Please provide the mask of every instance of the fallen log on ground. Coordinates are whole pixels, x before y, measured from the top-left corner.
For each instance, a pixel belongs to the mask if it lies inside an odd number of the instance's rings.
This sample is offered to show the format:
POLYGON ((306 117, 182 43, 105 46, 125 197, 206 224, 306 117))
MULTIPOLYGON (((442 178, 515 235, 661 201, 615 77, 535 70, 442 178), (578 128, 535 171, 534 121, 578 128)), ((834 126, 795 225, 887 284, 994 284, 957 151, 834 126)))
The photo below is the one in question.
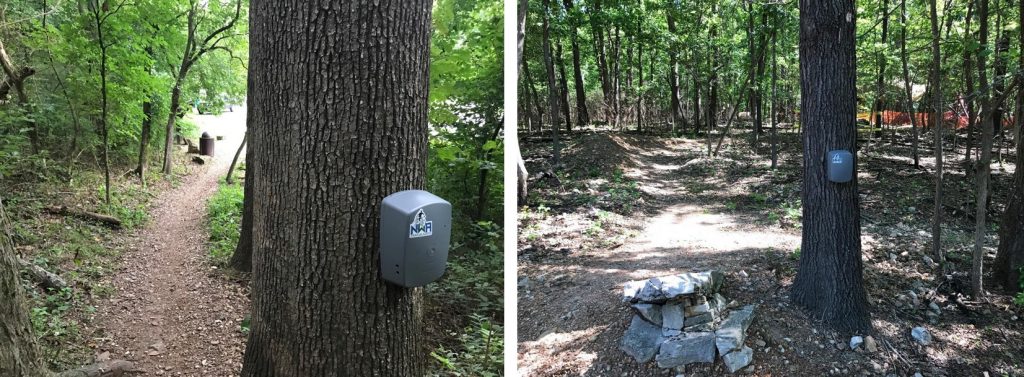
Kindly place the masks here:
POLYGON ((41 267, 18 257, 19 264, 23 267, 22 268, 28 271, 31 278, 44 288, 57 290, 61 290, 69 286, 67 282, 57 274, 48 271, 41 267))
POLYGON ((115 217, 91 212, 72 209, 65 206, 54 206, 46 208, 46 211, 52 214, 67 216, 71 216, 87 220, 94 221, 115 229, 121 229, 122 225, 122 221, 115 217))
POLYGON ((111 360, 96 363, 91 365, 85 366, 60 373, 57 377, 116 377, 126 375, 132 373, 139 373, 140 371, 136 370, 133 363, 125 360, 111 360))

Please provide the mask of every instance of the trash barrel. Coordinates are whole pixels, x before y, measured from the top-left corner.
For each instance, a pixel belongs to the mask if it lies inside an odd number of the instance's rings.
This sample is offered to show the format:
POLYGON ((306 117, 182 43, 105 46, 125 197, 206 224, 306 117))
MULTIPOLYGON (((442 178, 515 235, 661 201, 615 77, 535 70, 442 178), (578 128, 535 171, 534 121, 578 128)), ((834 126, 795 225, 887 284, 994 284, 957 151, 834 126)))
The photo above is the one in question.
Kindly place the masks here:
POLYGON ((199 146, 200 151, 200 155, 203 155, 213 157, 214 155, 214 139, 205 131, 201 136, 199 146))

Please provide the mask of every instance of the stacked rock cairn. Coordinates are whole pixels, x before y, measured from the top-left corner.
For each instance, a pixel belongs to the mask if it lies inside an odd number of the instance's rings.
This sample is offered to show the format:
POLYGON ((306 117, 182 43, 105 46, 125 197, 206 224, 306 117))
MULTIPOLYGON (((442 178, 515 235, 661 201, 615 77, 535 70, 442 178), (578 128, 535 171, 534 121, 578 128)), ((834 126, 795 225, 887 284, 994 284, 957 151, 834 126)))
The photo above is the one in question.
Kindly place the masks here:
POLYGON ((699 273, 687 273, 631 282, 625 284, 623 301, 630 304, 636 311, 622 340, 621 349, 641 364, 655 360, 660 368, 682 368, 691 363, 714 363, 716 355, 720 356, 726 368, 732 374, 752 363, 753 349, 744 345, 746 332, 752 321, 755 304, 729 310, 731 306, 719 292, 724 279, 724 273, 713 270, 699 273))

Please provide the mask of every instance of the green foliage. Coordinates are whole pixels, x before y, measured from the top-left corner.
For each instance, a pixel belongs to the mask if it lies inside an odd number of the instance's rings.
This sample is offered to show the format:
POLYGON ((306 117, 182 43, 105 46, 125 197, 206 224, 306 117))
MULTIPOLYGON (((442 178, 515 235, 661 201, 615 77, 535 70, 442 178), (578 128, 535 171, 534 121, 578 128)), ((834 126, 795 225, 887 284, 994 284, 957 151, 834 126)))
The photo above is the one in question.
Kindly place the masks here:
POLYGON ((244 187, 240 184, 231 184, 221 183, 217 191, 208 203, 207 216, 207 222, 210 234, 210 257, 215 265, 226 265, 234 251, 239 240, 244 196, 244 187))
MULTIPOLYGON (((430 355, 442 366, 445 375, 458 376, 501 376, 501 371, 503 351, 503 327, 499 324, 494 324, 486 316, 471 315, 472 322, 458 337, 460 350, 450 350, 441 345, 430 355)), ((438 372, 431 375, 440 375, 438 372)))
MULTIPOLYGON (((143 225, 148 221, 149 217, 146 206, 147 202, 141 199, 148 196, 149 192, 138 186, 127 186, 116 190, 112 190, 111 203, 107 204, 101 204, 101 211, 117 218, 121 220, 122 226, 126 229, 134 229, 143 225)), ((97 187, 97 199, 101 200, 104 196, 105 188, 101 185, 97 187)))

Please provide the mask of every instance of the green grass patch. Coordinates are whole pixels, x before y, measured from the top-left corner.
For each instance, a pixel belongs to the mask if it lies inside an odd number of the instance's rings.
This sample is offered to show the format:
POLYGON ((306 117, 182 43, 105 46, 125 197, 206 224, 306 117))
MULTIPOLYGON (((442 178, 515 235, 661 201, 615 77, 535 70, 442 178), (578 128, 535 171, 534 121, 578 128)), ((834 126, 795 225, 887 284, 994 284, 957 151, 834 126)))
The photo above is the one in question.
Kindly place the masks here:
POLYGON ((239 239, 242 216, 244 193, 243 185, 221 183, 216 193, 209 199, 207 213, 207 217, 210 236, 210 257, 215 265, 223 266, 227 264, 236 247, 239 239))

